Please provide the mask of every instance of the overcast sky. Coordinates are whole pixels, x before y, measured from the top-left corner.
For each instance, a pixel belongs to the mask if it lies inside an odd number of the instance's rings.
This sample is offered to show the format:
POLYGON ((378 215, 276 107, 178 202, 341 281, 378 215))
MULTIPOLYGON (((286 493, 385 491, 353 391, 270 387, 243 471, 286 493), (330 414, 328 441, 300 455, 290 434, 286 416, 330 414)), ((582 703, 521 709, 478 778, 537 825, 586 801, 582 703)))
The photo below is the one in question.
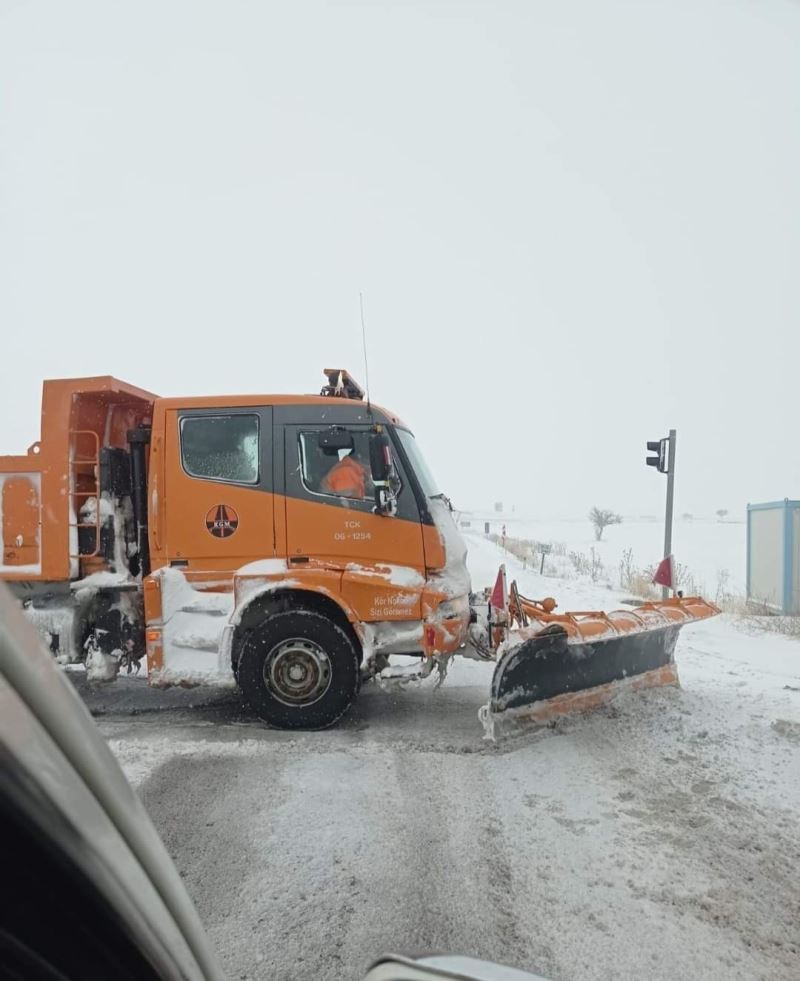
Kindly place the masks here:
POLYGON ((800 5, 786 0, 430 2, 29 2, 0 0, 0 328, 3 332, 0 452, 21 452, 38 437, 41 378, 109 373, 163 395, 318 390, 323 366, 343 366, 364 380, 358 293, 365 292, 372 398, 401 414, 414 430, 443 489, 461 506, 485 506, 498 499, 536 516, 581 516, 593 503, 633 514, 661 512, 665 479, 644 465, 644 442, 678 428, 677 511, 743 510, 746 502, 800 495, 797 382, 800 365, 800 5))

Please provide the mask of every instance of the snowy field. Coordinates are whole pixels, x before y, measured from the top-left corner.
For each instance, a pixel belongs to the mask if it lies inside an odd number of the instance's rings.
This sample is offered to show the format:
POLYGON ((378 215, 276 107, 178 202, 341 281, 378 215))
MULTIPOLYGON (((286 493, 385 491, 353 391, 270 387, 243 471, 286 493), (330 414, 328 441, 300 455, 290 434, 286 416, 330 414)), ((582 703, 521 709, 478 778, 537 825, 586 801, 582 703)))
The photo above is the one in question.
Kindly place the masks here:
MULTIPOLYGON (((800 967, 800 643, 782 637, 749 633, 727 615, 682 630, 676 655, 683 687, 625 696, 598 713, 496 744, 485 741, 476 714, 488 691, 491 665, 457 661, 440 691, 427 683, 400 691, 367 686, 343 725, 322 734, 267 731, 241 709, 234 697, 205 691, 152 692, 133 680, 85 694, 99 724, 153 817, 200 912, 230 978, 354 979, 383 951, 453 951, 509 963, 557 979, 796 979, 800 967)), ((507 556, 509 573, 530 596, 554 594, 562 607, 614 607, 623 594, 588 582, 544 579, 507 556)), ((470 534, 470 565, 475 584, 491 582, 503 553, 480 535, 470 534)))
MULTIPOLYGON (((461 521, 471 521, 471 532, 482 532, 485 521, 489 521, 493 533, 499 534, 505 523, 508 535, 537 542, 561 543, 570 551, 577 551, 588 555, 594 547, 605 568, 606 578, 619 585, 619 565, 625 551, 631 549, 633 564, 639 568, 655 565, 663 555, 663 518, 648 520, 624 516, 622 524, 607 527, 600 542, 595 541, 593 530, 587 517, 573 520, 537 520, 511 514, 502 517, 487 512, 464 512, 461 521)), ((722 573, 728 572, 727 591, 744 595, 746 571, 746 524, 741 521, 697 517, 690 520, 676 516, 673 529, 673 553, 676 561, 687 568, 704 594, 713 599, 722 573)))

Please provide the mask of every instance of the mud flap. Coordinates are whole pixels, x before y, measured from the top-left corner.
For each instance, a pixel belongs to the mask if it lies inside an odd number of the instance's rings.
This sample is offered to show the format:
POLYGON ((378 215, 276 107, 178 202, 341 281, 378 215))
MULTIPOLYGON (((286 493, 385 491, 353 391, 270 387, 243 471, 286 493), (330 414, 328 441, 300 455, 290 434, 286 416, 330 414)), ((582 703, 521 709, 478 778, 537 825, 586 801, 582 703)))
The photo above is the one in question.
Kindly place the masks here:
POLYGON ((550 625, 538 634, 503 654, 493 674, 489 712, 496 717, 506 713, 544 723, 558 716, 587 711, 607 702, 624 688, 640 688, 679 683, 674 660, 674 650, 681 624, 672 623, 659 628, 610 636, 592 643, 569 641, 566 629, 556 624, 550 625))

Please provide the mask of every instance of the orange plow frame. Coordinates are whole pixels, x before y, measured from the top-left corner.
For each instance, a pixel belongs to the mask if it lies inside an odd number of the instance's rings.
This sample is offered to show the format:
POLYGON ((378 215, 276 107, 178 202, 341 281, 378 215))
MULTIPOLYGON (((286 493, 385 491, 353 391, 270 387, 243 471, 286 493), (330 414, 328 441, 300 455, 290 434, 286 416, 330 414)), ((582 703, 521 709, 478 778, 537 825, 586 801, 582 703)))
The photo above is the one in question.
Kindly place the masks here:
POLYGON ((608 613, 604 611, 572 611, 561 614, 553 613, 557 605, 552 598, 548 597, 540 601, 530 599, 519 594, 515 581, 511 583, 509 599, 509 620, 519 625, 518 635, 524 638, 535 635, 539 629, 527 630, 532 620, 544 625, 561 624, 570 638, 576 638, 583 642, 598 639, 610 631, 617 635, 655 628, 675 623, 682 624, 708 618, 720 613, 719 608, 700 597, 690 597, 676 596, 667 600, 645 602, 635 608, 615 610, 608 613))

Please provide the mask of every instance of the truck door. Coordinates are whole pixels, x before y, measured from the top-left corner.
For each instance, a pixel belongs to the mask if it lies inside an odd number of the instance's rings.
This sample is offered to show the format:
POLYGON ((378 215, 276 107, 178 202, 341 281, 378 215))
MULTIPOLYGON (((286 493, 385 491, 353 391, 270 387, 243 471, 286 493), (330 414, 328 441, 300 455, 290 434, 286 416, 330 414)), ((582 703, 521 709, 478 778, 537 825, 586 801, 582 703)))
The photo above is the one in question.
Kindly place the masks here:
POLYGON ((170 564, 193 570, 223 571, 236 569, 250 561, 274 556, 274 508, 272 450, 272 408, 258 407, 170 409, 166 412, 165 457, 165 499, 162 505, 166 556, 170 564))
MULTIPOLYGON (((314 558, 321 560, 343 571, 342 592, 352 601, 357 599, 363 620, 406 619, 419 614, 419 602, 406 602, 405 608, 390 610, 401 584, 419 591, 424 580, 425 566, 421 523, 413 492, 397 461, 399 484, 397 516, 384 516, 374 513, 374 491, 369 474, 369 425, 338 426, 353 435, 353 450, 331 451, 320 445, 320 436, 331 426, 309 425, 283 425, 284 457, 287 558, 291 564, 314 558), (377 589, 370 570, 377 566, 402 566, 404 570, 384 574, 384 583, 377 589), (363 469, 363 483, 348 476, 358 465, 363 469), (343 464, 346 457, 354 458, 347 464, 343 464)), ((409 592, 402 599, 411 600, 409 592)))

